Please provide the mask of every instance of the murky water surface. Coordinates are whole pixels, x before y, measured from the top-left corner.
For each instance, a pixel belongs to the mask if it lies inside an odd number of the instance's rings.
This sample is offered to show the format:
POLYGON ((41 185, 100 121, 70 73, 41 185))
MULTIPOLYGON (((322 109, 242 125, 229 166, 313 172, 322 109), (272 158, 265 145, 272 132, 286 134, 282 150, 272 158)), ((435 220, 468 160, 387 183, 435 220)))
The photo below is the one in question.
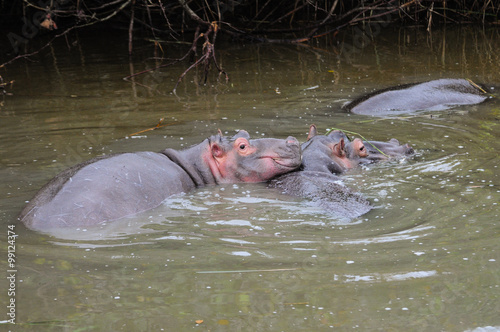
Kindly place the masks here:
MULTIPOLYGON (((450 29, 426 33, 417 29, 381 32, 372 39, 360 38, 356 31, 342 35, 330 45, 303 46, 219 44, 217 56, 231 78, 227 84, 212 71, 206 86, 195 84, 200 79, 190 72, 174 94, 170 92, 188 62, 137 76, 132 83, 121 78, 157 65, 153 45, 136 43, 137 56, 129 63, 124 36, 91 37, 80 35, 70 50, 64 40, 27 62, 18 61, 1 72, 5 80, 16 80, 11 96, 4 96, 0 108, 1 263, 2 271, 0 320, 7 320, 7 233, 9 225, 16 225, 16 326, 8 326, 13 330, 60 331, 184 331, 194 329, 217 331, 321 331, 325 330, 436 331, 463 331, 500 326, 499 175, 500 104, 498 100, 441 112, 386 118, 351 115, 339 110, 344 103, 375 88, 445 77, 471 79, 497 89, 500 85, 500 40, 498 30, 450 29), (64 230, 50 235, 29 231, 16 222, 16 215, 41 186, 63 169, 98 155, 118 152, 188 147, 221 130, 228 134, 244 128, 254 137, 295 137, 303 141, 312 122, 323 132, 332 127, 358 132, 373 140, 397 138, 414 146, 418 154, 412 159, 375 165, 344 175, 345 183, 369 198, 375 209, 358 219, 346 221, 325 213, 307 201, 286 196, 259 183, 208 187, 173 197, 154 210, 95 229, 64 230), (162 128, 131 135, 157 125, 163 117, 162 128)), ((188 45, 180 47, 164 46, 165 57, 176 57, 187 51, 188 45)))

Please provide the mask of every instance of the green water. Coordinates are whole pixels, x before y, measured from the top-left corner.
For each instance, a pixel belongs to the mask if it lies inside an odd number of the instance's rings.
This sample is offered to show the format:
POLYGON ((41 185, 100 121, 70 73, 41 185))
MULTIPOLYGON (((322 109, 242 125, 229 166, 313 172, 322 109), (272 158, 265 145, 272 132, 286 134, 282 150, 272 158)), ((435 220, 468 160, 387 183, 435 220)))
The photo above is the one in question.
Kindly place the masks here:
MULTIPOLYGON (((13 331, 310 331, 461 331, 500 326, 499 177, 500 102, 494 99, 480 105, 460 107, 453 110, 391 118, 375 118, 345 113, 339 109, 345 102, 374 89, 405 83, 441 78, 468 78, 492 87, 500 88, 500 41, 498 29, 449 28, 428 34, 423 29, 385 30, 370 39, 359 39, 356 32, 341 34, 334 40, 309 46, 241 44, 216 44, 217 57, 231 78, 228 84, 212 70, 207 85, 197 84, 203 71, 189 73, 173 95, 171 91, 188 62, 162 68, 125 82, 122 77, 159 65, 153 45, 136 41, 136 54, 130 62, 126 55, 126 35, 73 36, 71 47, 63 40, 28 61, 19 61, 0 71, 4 80, 15 80, 15 84, 1 100, 0 167, 0 267, 8 278, 8 227, 16 224, 16 296, 8 296, 9 282, 5 277, 0 284, 0 320, 9 320, 6 307, 12 297, 16 302, 16 324, 1 327, 13 331), (286 196, 261 184, 244 184, 209 187, 170 198, 161 207, 98 229, 81 229, 46 235, 31 231, 16 223, 16 215, 41 186, 63 169, 104 153, 190 147, 220 129, 228 135, 245 128, 253 137, 285 137, 292 135, 304 142, 310 124, 315 123, 321 132, 332 127, 358 132, 369 139, 387 140, 393 137, 416 148, 415 158, 357 169, 343 176, 347 185, 367 196, 375 209, 358 219, 347 221, 325 213, 307 201, 286 196), (165 127, 130 135, 156 126, 162 118, 165 127)), ((163 47, 165 57, 181 56, 189 45, 163 47)))

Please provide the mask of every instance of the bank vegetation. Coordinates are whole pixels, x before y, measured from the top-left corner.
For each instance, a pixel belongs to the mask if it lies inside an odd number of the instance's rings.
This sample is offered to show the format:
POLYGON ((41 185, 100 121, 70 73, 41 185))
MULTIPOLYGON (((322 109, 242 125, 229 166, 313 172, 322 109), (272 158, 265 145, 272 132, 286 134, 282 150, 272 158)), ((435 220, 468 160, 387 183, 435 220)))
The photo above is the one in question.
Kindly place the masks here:
POLYGON ((192 45, 185 56, 174 61, 181 61, 198 52, 197 60, 193 60, 185 72, 194 66, 204 65, 207 70, 211 62, 217 65, 215 54, 216 39, 222 35, 233 40, 266 43, 299 43, 306 44, 320 38, 333 38, 340 30, 356 25, 373 23, 380 26, 397 25, 418 25, 430 32, 434 26, 444 24, 499 24, 498 16, 500 9, 499 0, 275 0, 83 0, 14 0, 0 2, 0 19, 3 38, 1 42, 1 67, 21 58, 27 58, 47 47, 57 38, 68 38, 71 32, 84 29, 119 29, 124 31, 124 40, 128 45, 128 52, 132 55, 134 51, 134 40, 139 36, 161 47, 169 47, 163 43, 186 41, 192 45), (35 39, 43 39, 43 43, 30 43, 35 39))

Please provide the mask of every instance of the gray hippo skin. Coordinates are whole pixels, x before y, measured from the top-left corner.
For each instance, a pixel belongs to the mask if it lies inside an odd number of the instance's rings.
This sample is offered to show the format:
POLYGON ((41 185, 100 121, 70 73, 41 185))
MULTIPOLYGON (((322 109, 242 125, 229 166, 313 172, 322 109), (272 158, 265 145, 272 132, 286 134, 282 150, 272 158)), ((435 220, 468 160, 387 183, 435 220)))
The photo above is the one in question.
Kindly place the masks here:
POLYGON ((360 156, 367 156, 361 140, 355 139, 352 143, 345 140, 343 133, 335 131, 327 135, 317 135, 316 126, 311 125, 306 143, 302 143, 302 165, 300 170, 279 176, 269 182, 269 187, 281 189, 283 193, 294 196, 306 198, 312 201, 314 205, 318 206, 327 212, 344 219, 350 219, 358 217, 371 210, 370 203, 361 194, 354 192, 343 184, 340 178, 333 174, 340 174, 357 165, 360 156))
POLYGON ((343 107, 353 113, 366 115, 379 116, 386 116, 397 115, 419 111, 432 111, 445 110, 458 105, 469 105, 481 103, 489 97, 488 95, 482 88, 470 81, 465 79, 439 79, 426 82, 407 84, 376 91, 355 100, 343 107))
POLYGON ((281 189, 284 193, 294 196, 310 199, 313 203, 327 212, 339 217, 347 219, 357 218, 371 210, 370 203, 360 194, 353 191, 342 183, 341 178, 334 174, 340 174, 361 164, 369 163, 412 155, 414 151, 408 144, 400 145, 398 141, 393 139, 388 142, 380 142, 376 141, 364 142, 357 138, 351 142, 342 131, 335 130, 326 135, 318 135, 316 125, 311 125, 306 143, 302 143, 302 165, 299 170, 279 176, 268 183, 270 187, 281 189))
POLYGON ((360 139, 356 138, 351 142, 345 133, 339 130, 334 130, 326 136, 330 141, 330 146, 339 142, 343 146, 345 151, 342 163, 337 166, 338 172, 336 173, 341 173, 360 164, 367 164, 392 159, 399 159, 408 157, 414 155, 414 149, 408 144, 400 144, 398 140, 394 138, 390 139, 388 142, 372 141, 361 141, 360 139))
POLYGON ((318 135, 316 126, 311 124, 307 140, 301 147, 303 153, 302 170, 315 171, 337 174, 340 174, 359 165, 360 158, 367 157, 367 151, 362 141, 357 138, 350 142, 348 138, 343 132, 336 130, 332 131, 326 135, 318 135))
POLYGON ((360 163, 371 163, 379 161, 386 160, 394 158, 403 158, 414 155, 415 151, 409 144, 400 144, 398 140, 392 137, 388 142, 370 141, 365 141, 364 146, 367 152, 367 156, 363 158, 360 158, 360 163))
POLYGON ((371 210, 371 206, 368 200, 360 194, 345 186, 338 176, 326 172, 301 170, 282 175, 270 181, 268 185, 272 188, 278 188, 284 193, 289 195, 308 199, 314 205, 319 207, 326 212, 342 219, 351 219, 359 217, 371 210))
POLYGON ((39 191, 20 214, 19 218, 29 229, 40 230, 69 226, 74 227, 91 226, 114 220, 156 207, 171 195, 189 191, 197 187, 225 183, 248 182, 264 182, 276 176, 293 170, 301 165, 301 153, 298 141, 291 136, 284 140, 271 138, 251 139, 246 131, 241 131, 232 138, 225 137, 220 133, 205 140, 201 143, 181 151, 167 149, 160 153, 148 152, 126 153, 99 157, 74 166, 59 174, 39 191))

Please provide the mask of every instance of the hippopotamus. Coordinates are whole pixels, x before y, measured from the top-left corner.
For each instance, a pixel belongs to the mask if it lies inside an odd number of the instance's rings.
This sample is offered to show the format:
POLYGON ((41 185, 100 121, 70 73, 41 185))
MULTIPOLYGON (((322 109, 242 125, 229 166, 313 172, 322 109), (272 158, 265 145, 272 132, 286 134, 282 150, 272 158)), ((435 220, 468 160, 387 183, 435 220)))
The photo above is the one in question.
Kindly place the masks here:
POLYGON ((290 195, 309 199, 316 205, 328 212, 345 219, 357 218, 371 210, 371 206, 368 200, 360 194, 345 186, 338 175, 359 165, 414 154, 413 150, 408 144, 400 145, 398 141, 393 139, 388 142, 368 141, 364 142, 358 138, 350 141, 343 131, 334 130, 326 135, 318 135, 316 126, 311 124, 306 142, 302 143, 302 165, 298 170, 285 174, 273 179, 269 182, 269 187, 281 189, 285 193, 290 195))
POLYGON ((355 192, 344 185, 340 178, 336 175, 356 166, 359 158, 367 156, 362 140, 356 139, 350 142, 342 132, 336 131, 332 132, 328 135, 318 135, 316 126, 311 124, 306 142, 301 145, 302 151, 302 165, 299 170, 275 178, 269 182, 269 187, 281 189, 283 193, 290 195, 309 199, 316 205, 327 212, 339 217, 350 219, 358 217, 371 210, 371 204, 360 194, 355 192))
POLYGON ((360 158, 360 163, 372 163, 377 161, 386 160, 393 158, 402 158, 413 155, 415 152, 413 148, 408 144, 401 144, 397 139, 393 138, 387 142, 373 141, 364 141, 363 143, 366 150, 367 154, 364 158, 360 158))
POLYGON ((292 196, 304 198, 308 199, 315 206, 319 207, 326 212, 342 219, 351 219, 359 217, 371 210, 371 206, 368 200, 364 196, 359 193, 354 191, 345 185, 340 177, 326 172, 301 170, 285 174, 273 179, 269 182, 269 187, 280 189, 282 193, 292 196))
MULTIPOLYGON (((409 144, 401 144, 397 139, 393 138, 387 142, 375 141, 362 141, 357 137, 351 142, 345 133, 339 130, 333 130, 327 135, 328 139, 324 142, 331 147, 342 146, 344 153, 342 150, 333 153, 332 160, 337 166, 330 166, 330 169, 336 169, 340 173, 355 167, 360 164, 367 164, 385 160, 401 158, 413 155, 415 151, 409 144), (341 155, 340 159, 337 155, 341 155)), ((323 156, 318 154, 315 160, 323 156)))
POLYGON ((316 171, 337 174, 341 174, 361 164, 366 164, 389 159, 406 157, 414 154, 413 148, 407 144, 400 144, 398 140, 393 138, 387 142, 375 141, 366 141, 356 138, 351 141, 343 131, 339 130, 332 130, 326 135, 318 135, 316 125, 311 125, 306 142, 301 145, 303 155, 302 166, 301 170, 316 171))
POLYGON ((359 164, 360 158, 369 156, 361 139, 355 138, 351 143, 344 133, 338 130, 331 131, 328 135, 318 135, 316 126, 311 124, 306 142, 301 145, 303 154, 302 167, 303 170, 324 172, 328 173, 339 174, 355 167, 359 164))
POLYGON ((116 154, 96 158, 76 165, 60 173, 39 191, 19 215, 19 220, 29 228, 40 231, 67 226, 85 227, 92 226, 118 219, 151 209, 159 205, 169 196, 189 191, 199 187, 224 183, 253 182, 264 182, 274 177, 292 171, 301 165, 301 152, 299 143, 295 138, 279 139, 271 138, 251 139, 247 131, 241 130, 231 138, 223 136, 221 132, 206 139, 201 143, 180 151, 169 148, 161 152, 141 152, 116 154))
POLYGON ((419 111, 432 111, 445 110, 458 105, 471 105, 480 103, 486 100, 489 96, 483 88, 469 80, 463 79, 439 79, 421 83, 413 83, 395 86, 373 92, 357 99, 344 106, 344 109, 356 114, 376 116, 383 116, 398 115, 408 113, 413 113, 419 111))

